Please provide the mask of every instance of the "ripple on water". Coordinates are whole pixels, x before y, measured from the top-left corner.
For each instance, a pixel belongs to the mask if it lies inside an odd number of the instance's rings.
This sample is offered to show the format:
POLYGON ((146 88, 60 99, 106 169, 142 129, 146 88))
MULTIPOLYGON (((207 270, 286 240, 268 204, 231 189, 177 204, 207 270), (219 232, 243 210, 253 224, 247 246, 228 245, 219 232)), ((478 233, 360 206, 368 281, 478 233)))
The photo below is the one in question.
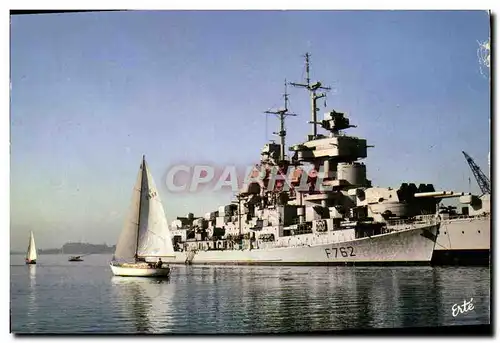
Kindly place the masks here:
POLYGON ((108 264, 109 256, 95 256, 77 265, 61 262, 62 257, 45 255, 42 264, 37 265, 36 272, 21 264, 11 267, 11 319, 13 332, 49 333, 168 333, 224 333, 287 332, 356 328, 452 325, 489 323, 490 275, 488 268, 426 268, 280 267, 218 267, 176 266, 169 281, 161 281, 144 278, 116 278, 112 276, 108 264), (475 310, 457 317, 451 316, 451 306, 474 296, 475 310))

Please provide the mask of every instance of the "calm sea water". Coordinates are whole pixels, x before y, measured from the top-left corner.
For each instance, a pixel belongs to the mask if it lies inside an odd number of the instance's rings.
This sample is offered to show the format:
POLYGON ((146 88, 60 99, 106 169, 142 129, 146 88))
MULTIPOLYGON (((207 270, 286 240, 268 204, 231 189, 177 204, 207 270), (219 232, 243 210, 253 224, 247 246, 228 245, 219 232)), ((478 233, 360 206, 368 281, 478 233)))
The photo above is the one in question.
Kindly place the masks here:
POLYGON ((11 330, 15 333, 242 333, 281 332, 375 328, 393 328, 450 325, 490 324, 490 268, 376 267, 244 267, 174 266, 169 280, 113 277, 108 262, 111 256, 103 255, 86 256, 84 262, 70 263, 65 255, 42 255, 35 266, 25 266, 21 255, 11 255, 11 330), (453 317, 452 307, 472 298, 474 310, 453 317))

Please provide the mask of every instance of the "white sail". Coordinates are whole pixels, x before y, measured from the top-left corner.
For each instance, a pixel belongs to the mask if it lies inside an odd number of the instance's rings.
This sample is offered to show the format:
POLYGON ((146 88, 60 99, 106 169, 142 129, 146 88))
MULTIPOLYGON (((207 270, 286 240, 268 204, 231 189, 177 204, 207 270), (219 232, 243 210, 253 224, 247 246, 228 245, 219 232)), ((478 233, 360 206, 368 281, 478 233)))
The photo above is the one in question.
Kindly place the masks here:
POLYGON ((152 176, 145 161, 144 163, 144 169, 141 200, 139 227, 139 235, 137 251, 137 255, 143 257, 165 257, 174 255, 174 251, 172 241, 162 203, 159 194, 152 176))
POLYGON ((35 242, 33 233, 34 232, 30 231, 30 237, 29 244, 26 256, 26 260, 30 261, 34 261, 37 259, 37 255, 35 242))
POLYGON ((133 260, 136 253, 138 228, 141 187, 143 177, 142 168, 142 162, 140 168, 133 190, 131 202, 124 225, 116 246, 114 258, 118 260, 133 260))

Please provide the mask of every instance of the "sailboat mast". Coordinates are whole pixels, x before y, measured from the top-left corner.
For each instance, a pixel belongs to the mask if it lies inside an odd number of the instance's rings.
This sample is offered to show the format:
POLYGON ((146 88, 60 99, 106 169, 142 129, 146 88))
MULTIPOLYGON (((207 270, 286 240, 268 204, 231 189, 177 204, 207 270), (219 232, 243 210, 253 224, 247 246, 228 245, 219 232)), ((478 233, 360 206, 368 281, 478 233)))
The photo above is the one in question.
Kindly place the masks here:
POLYGON ((141 183, 139 201, 139 207, 137 223, 137 235, 135 249, 135 259, 137 260, 138 257, 137 252, 138 254, 140 224, 141 213, 142 201, 142 197, 145 180, 145 155, 143 155, 143 158, 141 168, 141 183))

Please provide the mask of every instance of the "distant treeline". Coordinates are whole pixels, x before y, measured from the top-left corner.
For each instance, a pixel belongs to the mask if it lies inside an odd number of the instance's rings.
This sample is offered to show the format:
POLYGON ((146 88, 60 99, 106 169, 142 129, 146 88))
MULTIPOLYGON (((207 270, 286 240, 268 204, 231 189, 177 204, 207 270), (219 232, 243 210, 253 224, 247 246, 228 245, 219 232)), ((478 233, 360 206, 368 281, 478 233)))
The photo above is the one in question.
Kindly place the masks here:
MULTIPOLYGON (((115 250, 116 246, 108 246, 105 244, 76 243, 75 243, 65 243, 61 249, 54 248, 52 249, 37 249, 38 254, 92 254, 113 254, 115 250)), ((10 252, 13 254, 25 254, 25 252, 10 252)))

